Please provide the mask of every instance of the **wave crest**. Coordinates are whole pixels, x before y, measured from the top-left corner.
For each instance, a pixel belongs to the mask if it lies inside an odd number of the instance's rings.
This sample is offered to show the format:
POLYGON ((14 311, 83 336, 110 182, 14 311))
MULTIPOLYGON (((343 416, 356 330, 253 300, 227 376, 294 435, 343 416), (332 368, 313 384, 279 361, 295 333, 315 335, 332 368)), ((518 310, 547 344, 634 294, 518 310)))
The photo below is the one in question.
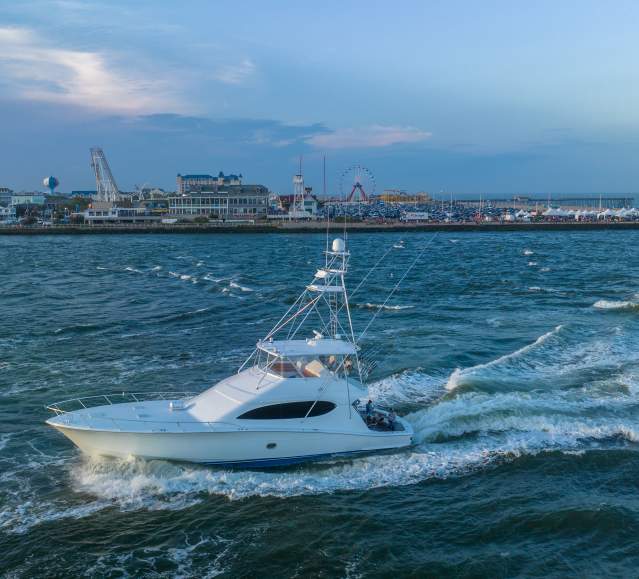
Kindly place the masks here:
POLYGON ((639 303, 632 301, 625 301, 603 300, 599 300, 593 304, 594 308, 605 310, 630 310, 639 309, 639 303))
POLYGON ((552 330, 540 336, 533 342, 524 346, 513 352, 506 354, 488 362, 467 368, 463 369, 458 368, 453 371, 446 384, 446 389, 451 392, 464 383, 464 379, 478 373, 479 371, 497 366, 503 363, 517 358, 526 354, 560 332, 563 326, 559 325, 552 330))

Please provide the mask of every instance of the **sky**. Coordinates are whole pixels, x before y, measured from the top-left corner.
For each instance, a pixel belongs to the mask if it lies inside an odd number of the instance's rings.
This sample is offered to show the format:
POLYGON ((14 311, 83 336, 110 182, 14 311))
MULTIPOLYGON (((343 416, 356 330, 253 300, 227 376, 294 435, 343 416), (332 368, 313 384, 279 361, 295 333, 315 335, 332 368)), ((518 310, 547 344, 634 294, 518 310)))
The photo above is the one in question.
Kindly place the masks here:
POLYGON ((430 0, 360 1, 140 0, 0 0, 0 185, 17 190, 42 189, 43 176, 57 176, 62 191, 96 188, 89 164, 89 147, 102 146, 121 191, 144 185, 174 190, 177 173, 242 173, 245 183, 262 183, 278 193, 290 193, 301 155, 306 182, 321 194, 324 156, 328 193, 339 194, 349 186, 348 167, 363 165, 373 174, 376 192, 392 188, 459 196, 564 193, 631 193, 639 190, 639 1, 573 0, 430 0))

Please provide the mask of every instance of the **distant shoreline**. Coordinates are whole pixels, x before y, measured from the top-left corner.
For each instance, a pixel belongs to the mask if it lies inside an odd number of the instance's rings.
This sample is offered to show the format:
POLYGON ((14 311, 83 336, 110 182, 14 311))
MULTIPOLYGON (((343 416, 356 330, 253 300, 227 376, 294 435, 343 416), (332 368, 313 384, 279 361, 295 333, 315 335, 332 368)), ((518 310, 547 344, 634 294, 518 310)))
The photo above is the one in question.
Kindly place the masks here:
MULTIPOLYGON (((180 224, 134 225, 99 225, 21 226, 10 226, 0 227, 0 235, 84 235, 107 234, 146 234, 207 233, 309 233, 325 232, 326 222, 310 222, 304 223, 253 224, 180 224)), ((432 232, 471 232, 518 231, 574 231, 639 229, 639 220, 630 222, 546 222, 524 223, 421 223, 417 224, 391 223, 346 223, 348 233, 385 232, 409 232, 413 231, 432 232)), ((335 231, 343 227, 343 223, 331 223, 331 229, 335 231)))

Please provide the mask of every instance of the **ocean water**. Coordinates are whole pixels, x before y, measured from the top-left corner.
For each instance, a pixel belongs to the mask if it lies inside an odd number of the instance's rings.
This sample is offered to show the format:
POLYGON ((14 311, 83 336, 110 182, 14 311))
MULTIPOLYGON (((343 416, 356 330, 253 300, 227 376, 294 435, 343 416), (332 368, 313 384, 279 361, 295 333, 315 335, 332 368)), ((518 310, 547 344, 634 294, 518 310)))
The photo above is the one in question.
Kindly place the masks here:
MULTIPOLYGON (((244 471, 137 460, 100 462, 82 457, 65 438, 44 425, 46 402, 106 392, 204 389, 236 369, 313 275, 325 243, 322 235, 149 235, 0 238, 0 575, 11 577, 392 577, 585 577, 636 576, 639 563, 639 232, 404 233, 405 249, 393 249, 352 300, 355 326, 362 329, 424 245, 429 247, 367 332, 363 348, 379 352, 379 362, 369 378, 371 395, 405 415, 416 431, 416 446, 406 451, 264 471, 244 471)), ((400 234, 352 234, 351 288, 399 238, 400 234)))

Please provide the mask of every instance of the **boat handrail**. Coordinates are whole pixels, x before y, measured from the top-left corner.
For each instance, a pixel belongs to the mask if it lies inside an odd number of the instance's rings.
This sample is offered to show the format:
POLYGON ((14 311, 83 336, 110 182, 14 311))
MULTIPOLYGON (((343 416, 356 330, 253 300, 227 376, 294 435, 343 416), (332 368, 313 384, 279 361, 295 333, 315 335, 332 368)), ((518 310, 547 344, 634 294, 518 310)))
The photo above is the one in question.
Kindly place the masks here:
POLYGON ((63 422, 68 425, 86 423, 86 417, 90 420, 99 420, 111 424, 118 429, 118 424, 123 422, 128 424, 132 423, 151 424, 163 427, 155 430, 164 430, 164 426, 179 427, 182 425, 190 425, 195 424, 208 427, 210 428, 215 425, 220 425, 229 426, 236 430, 247 430, 247 427, 231 422, 218 420, 214 421, 186 420, 185 419, 167 420, 161 419, 157 420, 137 418, 110 417, 100 416, 95 417, 90 415, 82 417, 76 416, 69 412, 65 412, 63 422))
POLYGON ((72 398, 45 405, 46 409, 57 414, 64 414, 76 410, 85 409, 98 406, 111 405, 126 402, 141 402, 157 400, 174 400, 190 398, 198 394, 194 392, 163 391, 161 392, 124 392, 94 395, 83 397, 72 398), (64 408, 74 404, 75 408, 64 408))

